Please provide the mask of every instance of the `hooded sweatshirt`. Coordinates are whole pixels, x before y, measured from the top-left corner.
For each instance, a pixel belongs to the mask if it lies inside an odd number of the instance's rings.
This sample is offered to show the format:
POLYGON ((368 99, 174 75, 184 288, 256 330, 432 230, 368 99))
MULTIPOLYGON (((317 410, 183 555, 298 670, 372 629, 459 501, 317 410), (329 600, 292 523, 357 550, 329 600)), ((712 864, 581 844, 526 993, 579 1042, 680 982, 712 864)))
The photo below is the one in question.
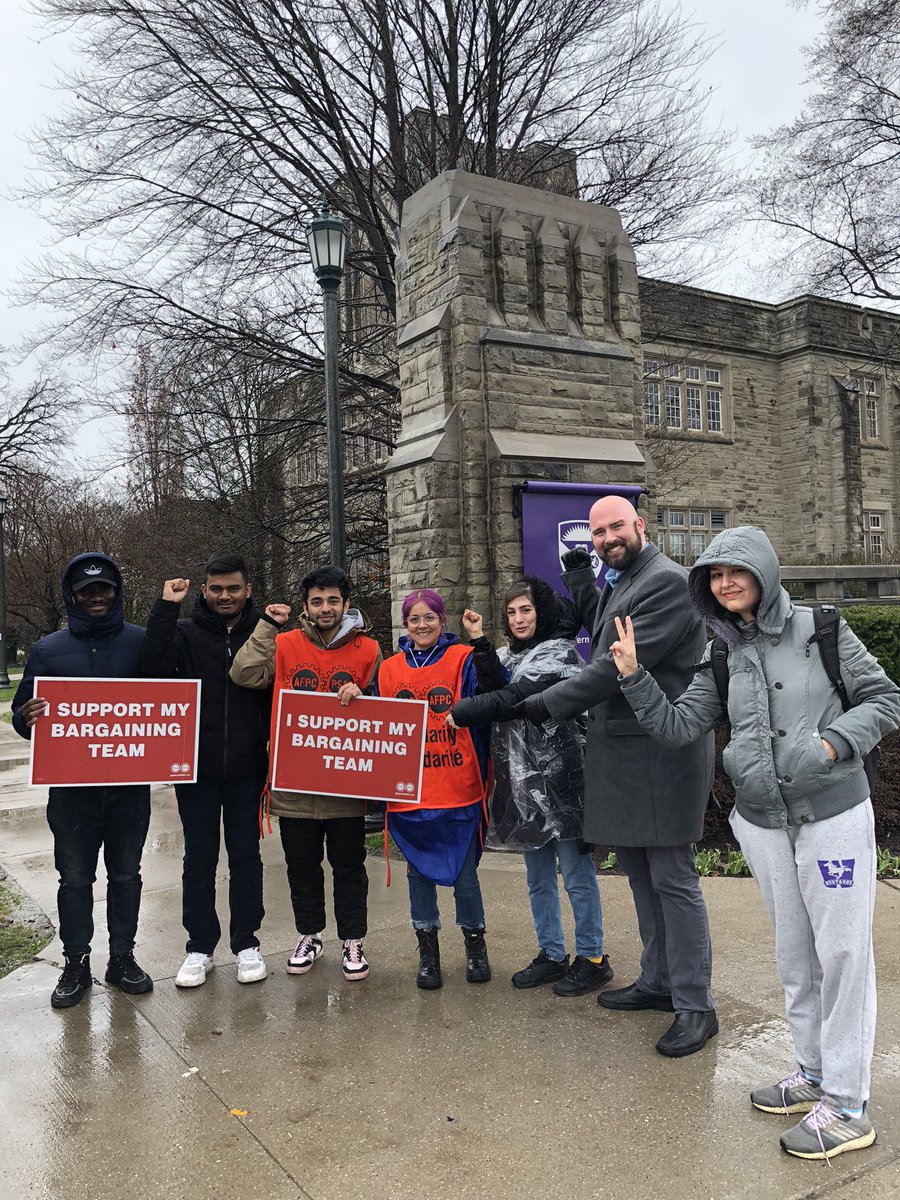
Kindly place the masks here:
MULTIPOLYGON (((336 691, 344 682, 355 681, 363 691, 371 689, 381 662, 381 653, 376 641, 368 636, 371 627, 360 610, 350 607, 343 616, 340 628, 329 643, 324 643, 314 625, 303 617, 299 629, 285 631, 264 614, 235 657, 230 671, 231 680, 240 687, 258 689, 275 688, 274 712, 277 712, 277 692, 282 689, 321 691, 336 691)), ((268 812, 281 818, 325 819, 360 816, 366 811, 366 801, 358 798, 272 790, 268 799, 268 812)))
POLYGON ((34 677, 47 676, 134 678, 139 675, 138 658, 144 635, 144 628, 124 622, 124 602, 121 574, 115 562, 105 554, 91 553, 77 556, 68 563, 62 575, 61 590, 67 613, 67 627, 44 637, 37 642, 28 656, 21 681, 12 702, 14 728, 21 736, 30 739, 31 730, 21 718, 20 709, 34 694, 34 677), (117 580, 116 597, 108 613, 102 618, 91 617, 76 604, 70 581, 72 572, 78 564, 106 564, 117 580))
MULTIPOLYGON (((782 585, 777 555, 764 532, 752 526, 726 530, 715 538, 690 570, 689 587, 694 606, 728 645, 730 741, 723 754, 723 765, 735 785, 737 811, 754 825, 782 828, 828 818, 866 800, 869 790, 862 763, 867 753, 888 733, 900 726, 900 690, 842 619, 838 632, 838 656, 852 708, 845 712, 813 642, 815 627, 811 609, 794 605, 782 585), (709 576, 712 564, 740 565, 753 573, 762 591, 753 621, 743 623, 717 603, 710 589, 709 576), (833 761, 822 741, 831 743, 839 757, 833 761)), ((686 745, 711 728, 724 716, 710 667, 708 646, 700 669, 686 692, 672 704, 659 690, 650 676, 641 670, 622 681, 622 689, 642 727, 668 746, 686 745)))

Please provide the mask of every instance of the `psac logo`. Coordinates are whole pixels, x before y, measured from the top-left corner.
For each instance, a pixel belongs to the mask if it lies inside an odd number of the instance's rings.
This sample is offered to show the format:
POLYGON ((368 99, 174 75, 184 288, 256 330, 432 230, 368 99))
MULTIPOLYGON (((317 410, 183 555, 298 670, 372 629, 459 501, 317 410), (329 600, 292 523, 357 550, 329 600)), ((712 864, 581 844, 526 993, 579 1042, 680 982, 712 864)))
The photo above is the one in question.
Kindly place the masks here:
POLYGON ((336 671, 331 677, 329 681, 329 692, 336 693, 345 684, 354 682, 353 676, 349 672, 343 671, 336 671))
POLYGON ((569 520, 558 523, 558 550, 562 569, 562 555, 568 551, 579 547, 583 548, 589 553, 594 574, 598 578, 603 565, 597 554, 592 541, 590 527, 584 520, 569 520))
POLYGON ((817 860, 824 884, 828 888, 848 888, 853 886, 854 878, 855 859, 846 859, 840 860, 835 859, 831 860, 817 860))
POLYGON ((395 793, 398 795, 412 795, 415 791, 415 785, 413 782, 405 781, 398 781, 395 786, 395 793))

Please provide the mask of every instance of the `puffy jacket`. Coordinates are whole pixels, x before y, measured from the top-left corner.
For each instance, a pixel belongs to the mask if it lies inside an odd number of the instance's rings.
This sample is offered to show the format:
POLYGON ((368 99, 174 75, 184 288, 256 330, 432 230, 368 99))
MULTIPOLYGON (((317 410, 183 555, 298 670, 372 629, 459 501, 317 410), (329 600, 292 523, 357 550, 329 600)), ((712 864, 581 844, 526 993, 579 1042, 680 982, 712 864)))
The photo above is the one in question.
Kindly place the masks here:
POLYGON ((232 628, 208 606, 201 594, 197 596, 190 617, 179 619, 180 603, 158 598, 150 614, 139 660, 140 673, 147 677, 180 677, 201 680, 200 728, 198 754, 198 778, 223 779, 265 775, 268 763, 267 751, 271 690, 249 691, 234 684, 229 676, 234 655, 245 644, 262 616, 249 600, 232 628))
MULTIPOLYGON (((813 637, 815 630, 811 609, 794 606, 780 582, 780 567, 773 548, 761 529, 740 526, 717 535, 691 569, 689 581, 692 602, 711 627, 728 642, 730 740, 723 757, 724 767, 735 785, 737 812, 757 826, 781 828, 831 817, 867 799, 869 792, 862 761, 870 749, 900 724, 900 691, 844 621, 840 620, 838 651, 843 679, 853 707, 846 712, 827 675, 813 637), (711 564, 725 564, 748 568, 760 583, 761 595, 754 621, 743 625, 716 602, 708 585, 711 564), (833 762, 821 742, 825 737, 839 754, 833 762)), ((622 681, 622 689, 642 726, 665 745, 682 746, 707 732, 723 715, 709 660, 709 645, 700 668, 686 692, 672 704, 642 670, 622 681)))
POLYGON ((528 576, 538 620, 533 640, 515 643, 496 652, 485 637, 472 644, 480 694, 457 703, 452 710, 453 720, 462 727, 492 721, 490 746, 495 778, 488 843, 509 848, 538 849, 553 839, 580 839, 583 835, 584 793, 584 719, 580 717, 538 726, 516 716, 513 710, 521 700, 581 671, 584 665, 573 641, 582 622, 573 603, 555 594, 543 580, 528 576))
POLYGON ((90 553, 77 556, 68 563, 62 575, 61 591, 67 612, 67 627, 41 638, 32 649, 26 662, 22 678, 12 702, 14 728, 22 737, 30 739, 31 731, 20 716, 20 708, 33 696, 35 676, 132 678, 139 675, 138 659, 144 635, 144 628, 124 622, 123 589, 121 575, 115 562, 105 554, 90 553), (73 568, 87 560, 106 563, 111 567, 118 581, 116 598, 109 612, 102 618, 89 617, 76 603, 69 582, 73 568))

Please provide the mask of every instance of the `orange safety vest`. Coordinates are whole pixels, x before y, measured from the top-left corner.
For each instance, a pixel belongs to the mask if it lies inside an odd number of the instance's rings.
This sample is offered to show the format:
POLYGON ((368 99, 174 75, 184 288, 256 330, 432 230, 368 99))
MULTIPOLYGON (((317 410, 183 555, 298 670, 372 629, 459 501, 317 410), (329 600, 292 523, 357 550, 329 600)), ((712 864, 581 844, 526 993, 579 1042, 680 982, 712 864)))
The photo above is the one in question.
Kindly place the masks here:
POLYGON ((461 685, 464 666, 472 648, 451 643, 436 663, 420 667, 411 667, 402 651, 385 660, 380 667, 378 678, 378 693, 384 697, 426 700, 428 707, 421 803, 417 805, 389 802, 387 806, 389 812, 403 812, 427 808, 435 809, 461 807, 483 801, 484 783, 470 729, 454 729, 445 723, 446 714, 461 696, 461 685))

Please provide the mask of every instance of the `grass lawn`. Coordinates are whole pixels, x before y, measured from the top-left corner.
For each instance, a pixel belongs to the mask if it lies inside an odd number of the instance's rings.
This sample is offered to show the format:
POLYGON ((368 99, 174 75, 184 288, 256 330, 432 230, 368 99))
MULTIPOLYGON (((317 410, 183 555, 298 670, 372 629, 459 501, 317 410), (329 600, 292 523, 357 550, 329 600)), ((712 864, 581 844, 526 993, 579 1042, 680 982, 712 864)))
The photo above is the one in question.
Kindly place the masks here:
POLYGON ((18 923, 15 916, 19 901, 18 892, 6 883, 0 883, 0 977, 7 975, 18 966, 30 960, 49 942, 50 938, 37 933, 33 928, 18 923))
POLYGON ((11 724, 12 720, 12 715, 9 706, 18 685, 18 680, 13 680, 12 686, 8 688, 0 688, 0 719, 7 723, 11 724))

